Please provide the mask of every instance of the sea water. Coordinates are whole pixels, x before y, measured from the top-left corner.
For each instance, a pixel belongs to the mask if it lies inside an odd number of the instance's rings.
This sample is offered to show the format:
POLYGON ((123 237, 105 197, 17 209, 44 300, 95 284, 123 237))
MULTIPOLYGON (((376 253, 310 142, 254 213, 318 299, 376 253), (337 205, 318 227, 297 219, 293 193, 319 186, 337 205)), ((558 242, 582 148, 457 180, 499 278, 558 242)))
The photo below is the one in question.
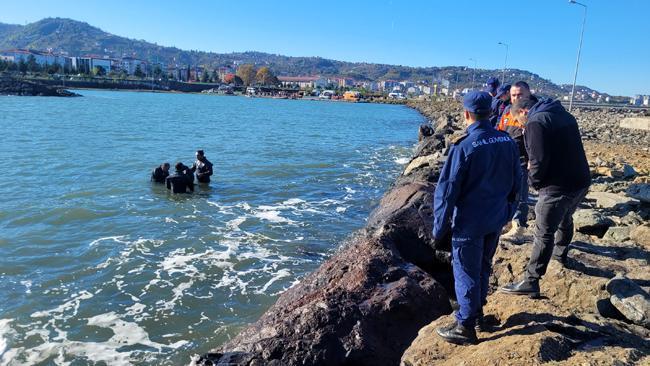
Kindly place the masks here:
POLYGON ((68 365, 187 364, 191 358, 224 343, 273 304, 277 297, 328 258, 352 232, 364 226, 367 216, 411 156, 422 116, 404 106, 251 98, 224 96, 101 91, 79 91, 81 98, 0 97, 0 168, 3 172, 0 184, 0 365, 49 364, 68 365), (196 149, 203 149, 215 168, 210 186, 201 185, 190 195, 171 195, 164 186, 149 183, 151 169, 163 162, 192 164, 196 149))

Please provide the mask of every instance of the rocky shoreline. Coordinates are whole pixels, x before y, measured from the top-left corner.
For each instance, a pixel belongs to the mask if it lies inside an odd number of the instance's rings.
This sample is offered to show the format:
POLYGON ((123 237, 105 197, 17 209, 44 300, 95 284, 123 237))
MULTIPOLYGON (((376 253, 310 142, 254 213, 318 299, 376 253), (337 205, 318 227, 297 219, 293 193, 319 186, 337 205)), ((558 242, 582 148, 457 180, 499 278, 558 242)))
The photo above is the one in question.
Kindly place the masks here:
POLYGON ((44 96, 67 97, 77 97, 81 95, 69 91, 68 90, 31 81, 19 79, 11 77, 0 77, 0 95, 25 96, 44 96))
MULTIPOLYGON (((413 157, 371 215, 365 228, 358 232, 313 273, 285 292, 261 318, 227 343, 193 361, 203 365, 343 365, 519 364, 535 365, 551 361, 562 364, 647 364, 650 360, 650 274, 647 268, 650 255, 650 154, 647 143, 650 132, 619 130, 615 122, 626 111, 577 111, 593 175, 593 184, 590 194, 574 217, 577 231, 566 268, 553 263, 541 284, 545 297, 541 299, 515 298, 494 292, 489 296, 486 315, 493 325, 492 332, 478 334, 481 344, 464 347, 448 344, 434 335, 433 328, 448 321, 453 307, 453 281, 449 259, 449 243, 435 248, 431 243, 432 197, 450 136, 461 129, 461 104, 453 102, 409 102, 433 123, 420 129, 420 142, 413 157)), ((500 242, 491 284, 493 289, 518 277, 522 272, 532 245, 531 237, 523 246, 500 242)), ((531 209, 530 225, 535 217, 531 209)))

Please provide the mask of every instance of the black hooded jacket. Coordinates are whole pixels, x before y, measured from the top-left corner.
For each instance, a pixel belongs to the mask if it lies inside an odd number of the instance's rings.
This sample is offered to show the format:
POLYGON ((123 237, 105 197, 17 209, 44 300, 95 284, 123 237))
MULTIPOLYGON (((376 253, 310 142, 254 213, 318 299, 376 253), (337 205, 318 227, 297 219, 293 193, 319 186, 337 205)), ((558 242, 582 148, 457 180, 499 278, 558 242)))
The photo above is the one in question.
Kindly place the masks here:
POLYGON ((575 118, 556 100, 541 100, 532 107, 529 112, 524 134, 525 145, 529 158, 529 182, 532 187, 543 192, 571 192, 590 186, 590 173, 577 122, 575 118))

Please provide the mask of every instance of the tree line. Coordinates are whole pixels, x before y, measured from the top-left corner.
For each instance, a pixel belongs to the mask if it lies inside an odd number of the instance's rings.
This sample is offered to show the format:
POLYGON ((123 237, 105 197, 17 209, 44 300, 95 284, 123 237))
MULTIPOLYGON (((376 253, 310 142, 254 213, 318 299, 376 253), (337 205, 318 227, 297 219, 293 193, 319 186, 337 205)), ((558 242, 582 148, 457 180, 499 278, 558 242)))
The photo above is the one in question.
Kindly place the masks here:
MULTIPOLYGON (((42 65, 38 63, 33 55, 29 55, 26 59, 22 58, 16 62, 9 60, 0 59, 0 72, 17 72, 23 75, 29 74, 42 74, 51 76, 57 74, 78 74, 86 76, 107 76, 113 78, 125 79, 129 77, 128 73, 124 70, 112 70, 109 72, 99 65, 90 70, 86 70, 82 68, 73 68, 69 65, 62 65, 56 62, 51 64, 42 65)), ((223 81, 223 83, 247 86, 257 85, 270 86, 276 86, 280 84, 278 79, 268 66, 257 68, 252 64, 245 64, 238 67, 236 73, 225 75, 224 80, 220 80, 219 74, 217 69, 209 70, 206 66, 200 76, 195 80, 206 83, 218 83, 223 81)), ((149 77, 153 77, 159 80, 175 80, 180 79, 191 80, 190 66, 181 70, 186 73, 181 77, 172 73, 166 73, 159 65, 155 65, 151 73, 146 73, 139 64, 137 64, 132 77, 143 79, 149 77)))

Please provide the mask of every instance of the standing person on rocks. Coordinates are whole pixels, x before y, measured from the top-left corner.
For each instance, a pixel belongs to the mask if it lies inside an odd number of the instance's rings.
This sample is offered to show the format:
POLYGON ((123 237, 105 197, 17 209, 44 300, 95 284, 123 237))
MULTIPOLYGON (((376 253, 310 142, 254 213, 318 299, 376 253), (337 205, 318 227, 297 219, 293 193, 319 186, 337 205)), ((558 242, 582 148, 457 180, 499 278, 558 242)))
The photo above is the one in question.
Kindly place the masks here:
MULTIPOLYGON (((524 127, 523 123, 513 116, 509 106, 505 111, 498 124, 497 129, 508 133, 518 145, 520 154, 520 160, 522 172, 522 178, 519 204, 512 220, 512 225, 510 231, 503 235, 502 239, 510 241, 514 243, 521 243, 524 241, 527 225, 528 209, 529 211, 528 202, 529 189, 528 180, 528 156, 525 145, 524 138, 524 127)), ((510 97, 513 104, 523 98, 528 98, 536 102, 539 100, 531 94, 529 85, 523 81, 517 81, 510 89, 510 97)))
POLYGON ((497 92, 495 96, 492 101, 491 110, 490 122, 492 126, 496 128, 497 124, 500 120, 506 108, 510 106, 510 94, 511 84, 505 84, 498 87, 497 92))
POLYGON ((565 264, 568 251, 568 246, 572 239, 574 229, 572 216, 580 202, 584 199, 590 184, 590 172, 576 119, 556 100, 537 101, 531 98, 522 98, 513 104, 511 114, 525 125, 525 141, 529 159, 529 182, 539 193, 538 201, 535 207, 536 216, 534 246, 522 281, 504 286, 501 291, 509 294, 539 296, 539 281, 546 271, 550 258, 565 264))
POLYGON ((492 77, 491 77, 487 80, 486 84, 485 91, 488 92, 491 97, 495 97, 497 93, 498 87, 500 86, 500 82, 498 78, 492 77))
POLYGON ((210 183, 210 177, 213 173, 213 166, 211 162, 206 158, 203 150, 197 150, 196 155, 196 160, 192 166, 191 171, 196 173, 197 181, 201 183, 210 183))
POLYGON ((517 203, 521 173, 517 146, 508 135, 493 128, 488 120, 492 98, 487 92, 471 92, 465 96, 463 103, 467 129, 465 133, 452 140, 447 159, 442 169, 434 195, 434 214, 433 235, 436 245, 451 233, 452 241, 452 261, 456 296, 460 308, 456 314, 456 322, 447 327, 437 329, 437 333, 447 341, 459 344, 477 343, 475 325, 481 326, 483 321, 482 308, 486 302, 492 260, 497 246, 499 235, 505 223, 511 218, 517 203))

